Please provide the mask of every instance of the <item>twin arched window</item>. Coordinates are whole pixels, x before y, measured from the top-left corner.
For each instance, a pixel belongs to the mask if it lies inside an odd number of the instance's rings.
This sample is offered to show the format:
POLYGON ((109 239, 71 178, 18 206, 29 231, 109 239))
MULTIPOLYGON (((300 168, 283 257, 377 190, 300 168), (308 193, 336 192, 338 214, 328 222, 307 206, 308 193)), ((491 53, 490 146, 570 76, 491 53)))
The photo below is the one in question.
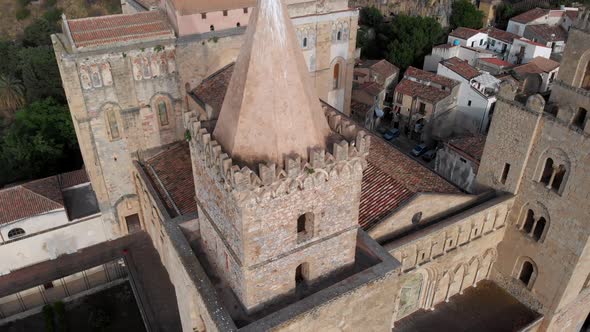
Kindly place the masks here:
POLYGON ((21 228, 13 228, 15 229, 11 229, 8 233, 8 238, 11 239, 18 237, 24 236, 26 234, 24 230, 21 228))
POLYGON ((539 181, 547 186, 545 187, 555 191, 560 194, 567 170, 564 164, 559 165, 555 164, 552 158, 547 158, 545 162, 541 176, 539 181))
POLYGON ((536 220, 534 211, 532 209, 528 209, 523 223, 522 230, 523 231, 530 236, 536 241, 538 242, 543 240, 543 236, 546 231, 545 229, 547 225, 547 221, 544 216, 537 219, 536 220))

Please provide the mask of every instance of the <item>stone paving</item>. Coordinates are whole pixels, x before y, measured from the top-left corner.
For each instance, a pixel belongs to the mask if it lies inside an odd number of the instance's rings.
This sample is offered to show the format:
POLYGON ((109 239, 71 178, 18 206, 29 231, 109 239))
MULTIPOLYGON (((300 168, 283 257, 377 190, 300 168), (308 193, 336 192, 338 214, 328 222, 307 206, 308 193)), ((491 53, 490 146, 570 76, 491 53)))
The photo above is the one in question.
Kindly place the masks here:
POLYGON ((420 310, 396 322, 392 332, 452 331, 457 332, 466 331, 490 332, 519 331, 526 326, 541 317, 541 315, 529 309, 495 284, 489 281, 482 281, 474 288, 467 289, 463 294, 452 297, 448 303, 444 302, 436 306, 434 311, 420 310))

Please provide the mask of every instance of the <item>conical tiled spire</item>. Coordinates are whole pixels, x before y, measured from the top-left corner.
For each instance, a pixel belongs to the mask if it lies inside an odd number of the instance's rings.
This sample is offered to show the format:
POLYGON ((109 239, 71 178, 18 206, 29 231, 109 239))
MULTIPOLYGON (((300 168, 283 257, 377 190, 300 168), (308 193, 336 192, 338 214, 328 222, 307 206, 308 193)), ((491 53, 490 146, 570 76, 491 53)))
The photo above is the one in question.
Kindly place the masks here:
POLYGON ((304 158, 308 156, 309 149, 314 147, 325 148, 326 140, 330 130, 311 79, 301 50, 297 42, 293 26, 284 4, 279 0, 258 0, 256 9, 252 13, 245 37, 245 41, 237 60, 235 67, 214 133, 215 138, 232 158, 251 166, 261 162, 273 162, 282 167, 285 156, 296 154, 304 158))

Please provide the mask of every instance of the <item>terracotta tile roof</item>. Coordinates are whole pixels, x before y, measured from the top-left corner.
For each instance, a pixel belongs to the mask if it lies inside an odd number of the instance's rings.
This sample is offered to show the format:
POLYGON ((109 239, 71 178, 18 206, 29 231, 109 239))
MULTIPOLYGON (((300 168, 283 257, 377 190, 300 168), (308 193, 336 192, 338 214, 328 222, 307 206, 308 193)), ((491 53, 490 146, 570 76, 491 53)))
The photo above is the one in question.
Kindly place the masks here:
POLYGON ((411 198, 415 193, 409 190, 400 182, 394 179, 385 173, 379 168, 369 162, 368 167, 364 170, 363 175, 361 194, 359 209, 359 223, 363 229, 367 229, 371 227, 387 216, 404 202, 411 198))
POLYGON ((364 103, 353 100, 351 102, 351 113, 355 114, 360 117, 364 118, 368 112, 372 109, 372 105, 368 105, 364 103))
POLYGON ((354 75, 361 77, 365 77, 369 74, 366 73, 355 69, 354 71, 354 75))
POLYGON ((409 79, 404 78, 400 83, 396 86, 395 91, 404 95, 415 97, 419 97, 423 99, 432 103, 436 103, 441 100, 449 96, 451 92, 449 89, 445 91, 439 88, 433 86, 415 82, 409 79))
POLYGON ((448 144, 457 150, 464 152, 466 155, 471 157, 480 162, 482 156, 485 145, 486 139, 487 137, 483 135, 475 134, 477 135, 454 138, 448 141, 448 144))
POLYGON ((86 171, 84 168, 79 170, 65 173, 58 175, 60 185, 62 189, 69 188, 78 185, 90 182, 86 171))
POLYGON ((429 72, 410 66, 406 71, 404 77, 411 77, 423 81, 435 83, 440 85, 451 89, 459 84, 459 82, 440 75, 429 72))
POLYGON ((437 48, 446 49, 454 47, 452 44, 445 43, 447 44, 442 44, 434 46, 433 48, 437 48))
POLYGON ((190 153, 188 143, 184 142, 180 142, 146 161, 144 168, 146 172, 167 208, 169 213, 173 216, 188 214, 197 212, 197 206, 195 200, 195 192, 190 153))
MULTIPOLYGON (((555 68, 559 67, 559 63, 556 63, 558 67, 551 69, 553 65, 540 61, 536 62, 532 61, 530 62, 513 68, 514 73, 518 74, 514 77, 521 80, 525 78, 528 74, 542 74, 551 72, 555 68)), ((555 61, 549 60, 553 62, 555 61)))
POLYGON ((542 70, 548 73, 560 67, 560 63, 553 60, 542 57, 536 57, 528 63, 532 63, 539 67, 542 70))
POLYGON ((527 38, 520 38, 519 40, 522 42, 527 43, 531 45, 539 46, 549 48, 546 45, 526 39, 527 38))
POLYGON ((544 16, 548 14, 550 10, 538 8, 535 8, 516 16, 509 19, 518 23, 525 23, 525 24, 544 16))
POLYGON ((489 28, 482 28, 480 31, 488 34, 489 37, 502 41, 506 43, 510 44, 512 43, 514 39, 518 39, 521 37, 517 35, 516 34, 492 27, 487 27, 489 28))
POLYGON ((390 76, 394 75, 399 72, 399 68, 384 59, 380 60, 365 60, 359 63, 357 67, 364 68, 369 68, 373 71, 379 74, 384 78, 390 77, 390 76))
POLYGON ((235 63, 231 63, 210 76, 201 82, 192 92, 195 97, 216 110, 221 110, 221 109, 225 96, 233 71, 235 63))
POLYGON ((4 224, 52 211, 58 209, 64 209, 63 197, 60 188, 57 175, 47 178, 33 181, 6 189, 0 190, 0 224, 4 224))
POLYGON ((362 90, 368 94, 372 96, 376 96, 383 92, 383 87, 379 84, 375 82, 365 82, 354 89, 362 90))
POLYGON ((97 17, 77 19, 67 21, 72 38, 76 47, 88 47, 105 45, 120 42, 148 40, 160 37, 174 37, 174 32, 165 14, 158 10, 130 14, 121 14, 97 17))
POLYGON ((382 219, 400 207, 418 192, 442 193, 451 194, 460 194, 461 191, 434 172, 412 159, 378 137, 373 135, 368 158, 369 165, 363 174, 359 220, 359 224, 365 229, 370 228, 382 219))
POLYGON ((541 38, 546 41, 566 41, 568 34, 561 26, 552 26, 545 24, 539 24, 537 25, 528 25, 525 30, 525 32, 530 31, 539 38, 541 38))
POLYGON ((474 36, 480 32, 480 31, 474 29, 463 27, 458 27, 449 34, 451 36, 463 39, 467 39, 474 36))
POLYGON ((470 80, 476 77, 481 75, 480 71, 468 64, 468 62, 455 57, 441 61, 440 63, 444 66, 453 71, 465 79, 470 80))
POLYGON ((479 58, 478 61, 483 62, 489 63, 500 67, 511 67, 512 65, 512 64, 506 61, 496 58, 479 58))
POLYGON ((244 8, 249 7, 254 7, 256 4, 256 0, 172 0, 175 9, 183 15, 198 13, 203 13, 234 9, 244 8))

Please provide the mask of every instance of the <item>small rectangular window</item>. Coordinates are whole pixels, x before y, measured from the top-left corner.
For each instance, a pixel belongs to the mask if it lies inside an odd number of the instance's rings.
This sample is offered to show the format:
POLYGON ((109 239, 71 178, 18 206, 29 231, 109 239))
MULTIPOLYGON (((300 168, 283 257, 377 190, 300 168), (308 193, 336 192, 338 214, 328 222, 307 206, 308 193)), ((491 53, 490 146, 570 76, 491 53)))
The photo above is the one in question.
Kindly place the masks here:
POLYGON ((223 16, 228 16, 228 11, 227 10, 223 10, 223 16))
POLYGON ((53 282, 49 281, 51 282, 48 282, 43 285, 45 290, 47 290, 53 288, 54 288, 54 286, 53 282))
POLYGON ((158 105, 158 112, 160 123, 163 126, 165 126, 169 124, 168 118, 167 105, 165 101, 161 101, 158 105))
POLYGON ((202 13, 201 16, 202 19, 206 19, 207 17, 207 13, 202 13))
POLYGON ((246 14, 248 13, 248 8, 243 8, 243 13, 246 14))
POLYGON ((468 102, 468 106, 471 106, 472 105, 472 101, 470 99, 468 102))
POLYGON ((467 163, 467 160, 463 158, 459 158, 461 162, 466 163, 467 163))
POLYGON ((500 180, 502 184, 505 184, 510 170, 510 164, 508 163, 507 162, 504 166, 501 178, 500 180))

